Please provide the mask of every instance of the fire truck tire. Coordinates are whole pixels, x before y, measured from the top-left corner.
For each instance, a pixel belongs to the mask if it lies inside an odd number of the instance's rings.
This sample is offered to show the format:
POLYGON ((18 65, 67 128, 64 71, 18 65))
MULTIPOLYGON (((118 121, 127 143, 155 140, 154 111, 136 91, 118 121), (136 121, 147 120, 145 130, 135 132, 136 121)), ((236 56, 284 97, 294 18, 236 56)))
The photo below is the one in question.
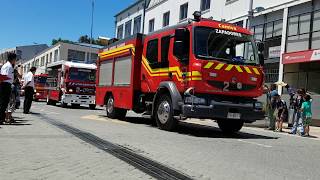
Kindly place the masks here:
POLYGON ((80 104, 71 104, 71 107, 74 108, 79 108, 80 106, 80 104))
POLYGON ((156 102, 155 112, 154 116, 158 127, 163 130, 170 131, 174 131, 177 126, 178 122, 173 116, 173 107, 171 99, 169 95, 167 94, 163 94, 165 95, 160 96, 158 100, 156 102))
POLYGON ((46 101, 47 105, 53 105, 53 101, 51 100, 50 100, 49 96, 47 96, 46 101))
POLYGON ((96 109, 96 105, 94 104, 90 104, 89 107, 90 110, 95 110, 96 109))
POLYGON ((61 102, 61 107, 63 108, 67 108, 67 106, 68 104, 63 102, 62 100, 61 102))
POLYGON ((220 129, 225 133, 230 134, 235 133, 239 131, 240 131, 244 124, 244 121, 240 120, 218 120, 217 122, 218 124, 220 129))
POLYGON ((106 113, 108 118, 115 119, 124 119, 126 115, 127 111, 127 110, 114 107, 114 99, 112 95, 111 95, 107 98, 106 105, 106 113))

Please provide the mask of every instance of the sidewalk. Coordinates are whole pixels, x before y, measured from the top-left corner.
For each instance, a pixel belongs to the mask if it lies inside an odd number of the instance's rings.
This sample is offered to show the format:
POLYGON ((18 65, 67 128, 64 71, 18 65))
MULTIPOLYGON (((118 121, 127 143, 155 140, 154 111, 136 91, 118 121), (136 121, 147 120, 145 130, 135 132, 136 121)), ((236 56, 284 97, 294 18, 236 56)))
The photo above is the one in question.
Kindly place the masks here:
POLYGON ((17 123, 10 125, 0 125, 0 180, 23 179, 111 179, 149 179, 151 178, 135 168, 105 152, 100 150, 61 130, 40 119, 34 114, 25 115, 19 110, 14 115, 17 123))
MULTIPOLYGON (((259 128, 267 128, 269 123, 264 120, 260 120, 258 121, 257 121, 251 124, 245 124, 246 127, 259 128)), ((320 139, 320 127, 314 126, 310 126, 310 135, 313 139, 314 138, 320 139)), ((291 129, 292 128, 288 128, 288 124, 286 123, 283 124, 283 129, 284 133, 289 133, 291 129)))

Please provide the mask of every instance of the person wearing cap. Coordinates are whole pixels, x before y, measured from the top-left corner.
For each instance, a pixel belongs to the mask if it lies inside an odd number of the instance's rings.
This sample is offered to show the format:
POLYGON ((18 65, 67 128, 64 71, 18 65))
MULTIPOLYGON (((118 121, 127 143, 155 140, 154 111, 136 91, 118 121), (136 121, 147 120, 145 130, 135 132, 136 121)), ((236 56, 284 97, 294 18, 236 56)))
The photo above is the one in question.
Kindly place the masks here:
POLYGON ((1 71, 0 73, 2 76, 6 76, 6 80, 3 80, 0 84, 0 124, 3 124, 5 120, 6 116, 6 110, 8 106, 10 98, 11 92, 11 88, 14 78, 14 66, 16 62, 17 55, 14 53, 8 53, 7 58, 7 62, 1 67, 1 71))
POLYGON ((25 91, 25 97, 23 111, 24 114, 28 114, 30 111, 31 106, 32 104, 34 92, 34 75, 36 71, 36 67, 32 67, 28 73, 24 76, 24 82, 23 87, 25 91))

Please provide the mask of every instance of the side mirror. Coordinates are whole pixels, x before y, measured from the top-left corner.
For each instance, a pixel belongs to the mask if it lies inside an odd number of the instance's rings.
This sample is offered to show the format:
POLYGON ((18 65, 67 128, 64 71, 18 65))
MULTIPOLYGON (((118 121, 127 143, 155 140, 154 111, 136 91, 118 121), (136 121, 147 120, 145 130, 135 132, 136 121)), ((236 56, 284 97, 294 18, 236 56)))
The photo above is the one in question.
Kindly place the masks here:
POLYGON ((182 62, 188 61, 189 45, 189 34, 187 29, 183 28, 179 28, 175 30, 174 41, 174 45, 173 54, 182 62))
POLYGON ((179 28, 175 30, 175 36, 174 34, 175 41, 185 41, 186 37, 186 32, 188 31, 184 28, 179 28))
POLYGON ((184 42, 182 41, 175 41, 174 43, 174 47, 173 52, 176 57, 180 60, 182 60, 184 55, 184 50, 185 52, 184 47, 184 42))
POLYGON ((263 52, 265 48, 264 43, 260 42, 257 43, 258 50, 259 52, 263 52))
POLYGON ((260 52, 258 55, 259 59, 259 64, 262 66, 264 66, 265 62, 264 64, 264 57, 263 53, 260 52))

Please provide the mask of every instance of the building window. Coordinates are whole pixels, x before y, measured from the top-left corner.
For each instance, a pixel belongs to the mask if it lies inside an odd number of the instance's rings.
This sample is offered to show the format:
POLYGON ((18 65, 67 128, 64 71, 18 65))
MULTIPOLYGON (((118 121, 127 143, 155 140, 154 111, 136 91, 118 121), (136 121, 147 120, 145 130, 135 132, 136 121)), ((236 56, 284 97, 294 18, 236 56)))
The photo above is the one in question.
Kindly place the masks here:
POLYGON ((158 39, 154 39, 156 40, 151 40, 148 42, 146 56, 150 66, 153 68, 157 67, 158 63, 158 39))
POLYGON ((149 19, 149 33, 154 31, 155 19, 151 19, 150 21, 149 19))
POLYGON ((312 47, 310 48, 315 49, 319 49, 320 47, 320 9, 319 11, 315 11, 314 14, 313 20, 313 24, 312 41, 312 47))
POLYGON ((75 62, 80 61, 85 61, 85 52, 81 51, 74 50, 68 49, 68 61, 77 61, 75 62))
POLYGON ((118 25, 117 32, 117 39, 122 39, 123 37, 123 24, 119 26, 118 25))
POLYGON ((165 27, 169 25, 170 21, 170 11, 169 11, 163 14, 163 27, 165 27))
POLYGON ((98 58, 98 54, 95 53, 91 53, 91 62, 89 63, 96 62, 98 58))
POLYGON ((304 13, 306 14, 302 14, 294 16, 288 18, 288 28, 287 47, 287 52, 291 52, 298 51, 307 50, 309 49, 309 45, 310 27, 311 13, 304 13))
POLYGON ((132 20, 131 20, 125 23, 125 38, 129 37, 130 36, 131 36, 132 22, 132 20))
POLYGON ((49 55, 47 53, 45 60, 45 64, 47 65, 49 60, 49 55))
POLYGON ((203 11, 210 9, 211 0, 201 0, 201 3, 200 10, 203 11))
POLYGON ((49 61, 50 64, 52 61, 52 52, 50 52, 49 61))
POLYGON ((141 24, 142 20, 141 22, 142 17, 140 16, 139 16, 135 18, 134 21, 134 25, 133 34, 141 33, 141 24))
POLYGON ((54 52, 54 62, 58 61, 58 53, 59 53, 57 48, 54 52))
POLYGON ((179 15, 180 19, 179 17, 180 21, 186 19, 188 16, 188 3, 186 3, 180 6, 180 17, 179 15))
POLYGON ((45 60, 45 56, 44 56, 42 57, 41 58, 40 65, 41 67, 44 66, 45 60))

